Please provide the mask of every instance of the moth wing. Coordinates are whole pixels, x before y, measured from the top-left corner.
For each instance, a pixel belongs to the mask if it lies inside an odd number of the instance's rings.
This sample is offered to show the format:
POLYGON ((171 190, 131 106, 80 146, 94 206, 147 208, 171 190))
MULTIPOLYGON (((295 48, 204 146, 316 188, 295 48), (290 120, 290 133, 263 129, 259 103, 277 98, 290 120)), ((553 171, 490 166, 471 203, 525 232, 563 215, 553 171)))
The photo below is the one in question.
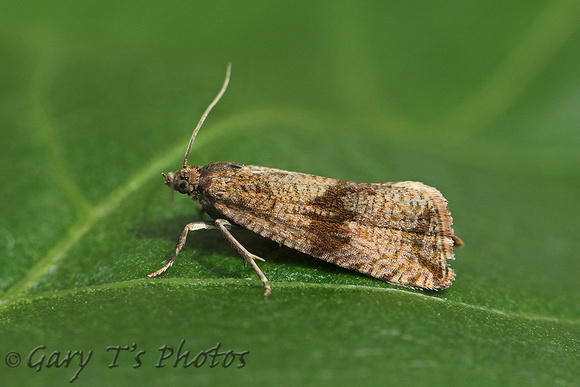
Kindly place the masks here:
POLYGON ((251 172, 239 178, 229 176, 222 182, 228 186, 220 188, 220 179, 214 179, 211 186, 221 192, 227 191, 227 195, 213 194, 213 207, 230 220, 262 236, 289 247, 348 269, 360 272, 396 285, 432 290, 448 288, 456 275, 445 260, 453 258, 454 233, 451 227, 452 221, 445 198, 436 189, 417 182, 407 182, 376 184, 361 184, 266 168, 248 166, 251 172))

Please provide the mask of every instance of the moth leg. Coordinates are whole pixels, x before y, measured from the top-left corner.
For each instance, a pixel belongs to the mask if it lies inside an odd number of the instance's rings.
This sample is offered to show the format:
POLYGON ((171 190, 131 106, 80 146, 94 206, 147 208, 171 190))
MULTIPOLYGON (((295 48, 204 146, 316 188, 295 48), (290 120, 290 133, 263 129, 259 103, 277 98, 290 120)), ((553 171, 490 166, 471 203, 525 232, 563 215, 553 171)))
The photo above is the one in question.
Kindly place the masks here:
POLYGON ((264 261, 265 260, 251 253, 238 241, 234 237, 227 229, 231 229, 231 224, 227 220, 223 219, 218 219, 214 222, 217 227, 232 246, 244 260, 244 264, 248 261, 257 274, 264 286, 264 292, 263 296, 268 297, 271 293, 271 288, 269 284, 268 280, 261 270, 255 262, 256 258, 258 260, 264 261))
POLYGON ((177 256, 182 249, 185 244, 187 236, 190 231, 195 231, 205 229, 216 229, 217 227, 215 223, 213 222, 195 221, 197 222, 192 222, 186 225, 180 236, 173 255, 169 261, 160 269, 148 275, 149 278, 155 277, 163 273, 172 266, 177 256))

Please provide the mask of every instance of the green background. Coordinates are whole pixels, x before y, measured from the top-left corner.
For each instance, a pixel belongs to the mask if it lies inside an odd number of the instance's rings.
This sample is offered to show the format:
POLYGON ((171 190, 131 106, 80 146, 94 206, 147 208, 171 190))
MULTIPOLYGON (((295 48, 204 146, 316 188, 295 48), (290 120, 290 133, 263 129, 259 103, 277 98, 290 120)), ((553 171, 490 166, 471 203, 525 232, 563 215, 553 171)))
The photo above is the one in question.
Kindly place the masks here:
POLYGON ((30 368, 26 359, 35 346, 46 345, 32 361, 57 351, 94 351, 75 385, 161 384, 344 385, 575 385, 580 377, 580 271, 578 227, 580 180, 580 1, 457 1, 354 2, 340 1, 149 2, 102 1, 2 1, 0 7, 0 373, 1 385, 66 385, 79 366, 30 368), (172 206, 160 173, 179 169, 193 125, 221 86, 228 61, 234 63, 230 88, 201 129, 189 161, 201 165, 214 161, 233 161, 362 182, 416 180, 437 187, 449 201, 457 233, 466 243, 451 263, 458 275, 450 289, 432 294, 391 286, 292 251, 244 231, 235 234, 248 249, 268 260, 260 265, 273 287, 272 297, 263 300, 260 282, 216 231, 194 233, 174 266, 161 279, 144 278, 167 260, 185 223, 203 218, 191 200, 178 194, 172 206), (156 369, 162 345, 177 348, 182 339, 192 356, 221 342, 221 350, 247 351, 245 367, 172 366, 174 357, 156 369), (135 342, 136 351, 122 353, 114 369, 108 346, 129 346, 135 342), (20 366, 9 368, 16 351, 22 356, 20 366), (133 368, 137 351, 143 351, 141 368, 133 368))

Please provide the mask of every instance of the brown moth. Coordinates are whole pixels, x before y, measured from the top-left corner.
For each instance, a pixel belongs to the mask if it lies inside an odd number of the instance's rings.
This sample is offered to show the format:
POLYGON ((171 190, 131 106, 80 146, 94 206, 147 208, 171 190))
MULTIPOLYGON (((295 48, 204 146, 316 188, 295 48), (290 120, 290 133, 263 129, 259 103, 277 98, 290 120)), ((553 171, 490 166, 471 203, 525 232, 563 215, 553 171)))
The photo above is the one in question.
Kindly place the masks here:
POLYGON ((182 170, 163 174, 166 183, 171 189, 190 196, 213 218, 213 222, 198 221, 187 224, 182 232, 173 255, 164 267, 147 276, 152 277, 160 275, 170 267, 183 247, 189 232, 204 229, 218 229, 247 264, 251 265, 264 285, 264 297, 270 296, 271 288, 267 279, 254 260, 264 260, 248 251, 228 231, 234 226, 240 226, 281 244, 323 260, 382 280, 395 285, 426 290, 435 290, 449 288, 456 274, 447 264, 446 259, 454 259, 453 246, 463 246, 462 241, 454 235, 451 217, 446 200, 438 190, 418 182, 405 182, 374 184, 357 183, 263 167, 245 165, 229 162, 215 162, 204 166, 188 165, 188 157, 194 140, 206 117, 224 93, 229 81, 231 69, 230 64, 221 90, 202 116, 189 142, 182 170))

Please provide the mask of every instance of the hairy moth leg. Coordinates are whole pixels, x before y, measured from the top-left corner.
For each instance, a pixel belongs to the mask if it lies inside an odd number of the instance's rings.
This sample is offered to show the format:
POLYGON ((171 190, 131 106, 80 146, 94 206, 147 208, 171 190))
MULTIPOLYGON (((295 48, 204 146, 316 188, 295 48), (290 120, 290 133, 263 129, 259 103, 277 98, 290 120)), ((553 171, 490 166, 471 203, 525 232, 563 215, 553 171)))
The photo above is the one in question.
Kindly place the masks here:
POLYGON ((206 229, 214 229, 218 228, 214 222, 196 221, 187 224, 182 232, 180 236, 173 255, 169 261, 163 267, 147 276, 150 278, 158 276, 163 273, 172 266, 177 256, 182 249, 185 244, 187 236, 190 231, 194 231, 206 229))
POLYGON ((231 229, 231 224, 227 220, 223 219, 218 219, 214 222, 217 227, 232 246, 244 260, 244 264, 248 261, 257 274, 264 286, 264 297, 268 297, 271 293, 271 288, 268 281, 266 277, 258 266, 255 262, 256 258, 258 260, 264 261, 265 260, 251 253, 238 241, 234 237, 229 231, 228 229, 231 229))

